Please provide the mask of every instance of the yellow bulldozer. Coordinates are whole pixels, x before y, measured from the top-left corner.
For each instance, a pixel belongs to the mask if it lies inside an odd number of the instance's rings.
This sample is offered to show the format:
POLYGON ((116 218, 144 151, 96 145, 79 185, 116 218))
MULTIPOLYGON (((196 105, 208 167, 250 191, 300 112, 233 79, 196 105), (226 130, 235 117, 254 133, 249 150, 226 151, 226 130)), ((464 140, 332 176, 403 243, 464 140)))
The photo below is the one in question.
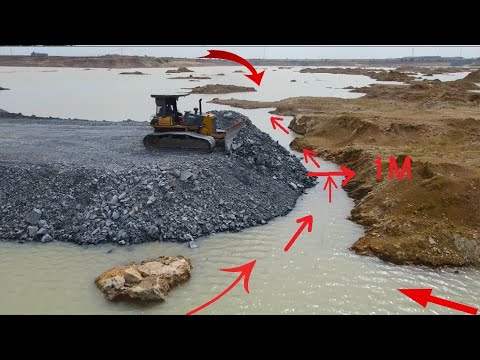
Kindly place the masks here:
POLYGON ((194 108, 194 112, 187 111, 183 114, 177 110, 177 102, 180 97, 187 96, 188 94, 183 95, 151 95, 155 100, 156 109, 155 114, 151 116, 150 124, 153 128, 154 132, 145 136, 143 141, 146 148, 150 150, 180 150, 211 151, 217 146, 224 146, 229 153, 234 138, 237 134, 246 124, 244 120, 240 120, 225 130, 217 129, 216 118, 214 114, 202 114, 202 99, 199 100, 199 108, 194 108))

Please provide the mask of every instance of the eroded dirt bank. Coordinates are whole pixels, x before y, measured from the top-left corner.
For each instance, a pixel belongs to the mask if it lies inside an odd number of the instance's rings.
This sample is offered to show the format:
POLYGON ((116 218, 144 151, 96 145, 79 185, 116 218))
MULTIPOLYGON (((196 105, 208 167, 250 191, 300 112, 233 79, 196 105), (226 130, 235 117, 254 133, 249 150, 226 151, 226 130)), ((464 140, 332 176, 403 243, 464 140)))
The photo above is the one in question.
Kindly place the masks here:
POLYGON ((355 170, 358 174, 346 189, 356 203, 350 218, 366 228, 366 234, 352 245, 351 250, 363 255, 374 255, 384 260, 398 264, 420 264, 434 267, 445 266, 480 266, 480 94, 470 92, 477 87, 470 79, 477 79, 478 71, 464 80, 449 82, 427 81, 407 86, 377 85, 362 89, 368 95, 358 99, 317 98, 313 97, 293 98, 268 103, 234 100, 214 100, 213 102, 248 108, 271 107, 277 108, 271 113, 295 116, 289 127, 304 136, 294 140, 290 146, 299 151, 305 148, 317 151, 322 157, 355 170), (407 155, 412 159, 410 180, 389 179, 389 158, 394 157, 400 169, 407 155), (373 162, 380 156, 382 160, 383 179, 377 181, 377 165, 373 162))

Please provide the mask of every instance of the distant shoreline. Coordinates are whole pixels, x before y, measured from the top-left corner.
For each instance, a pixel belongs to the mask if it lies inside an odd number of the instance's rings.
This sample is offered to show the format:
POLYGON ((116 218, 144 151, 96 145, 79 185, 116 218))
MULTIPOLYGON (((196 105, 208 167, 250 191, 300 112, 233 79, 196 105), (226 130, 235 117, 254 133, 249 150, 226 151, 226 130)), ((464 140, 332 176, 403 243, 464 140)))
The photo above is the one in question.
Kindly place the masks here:
MULTIPOLYGON (((22 56, 14 55, 9 56, 4 55, 0 57, 0 66, 39 67, 95 68, 166 68, 196 66, 238 66, 238 64, 224 60, 212 59, 161 57, 109 55, 94 57, 68 56, 34 56, 26 55, 22 56)), ((455 58, 440 57, 436 58, 420 58, 412 60, 408 58, 380 59, 248 59, 255 66, 351 66, 374 67, 393 67, 409 65, 410 66, 452 66, 452 62, 459 61, 455 58)), ((473 66, 480 65, 480 59, 475 60, 467 66, 473 66)))

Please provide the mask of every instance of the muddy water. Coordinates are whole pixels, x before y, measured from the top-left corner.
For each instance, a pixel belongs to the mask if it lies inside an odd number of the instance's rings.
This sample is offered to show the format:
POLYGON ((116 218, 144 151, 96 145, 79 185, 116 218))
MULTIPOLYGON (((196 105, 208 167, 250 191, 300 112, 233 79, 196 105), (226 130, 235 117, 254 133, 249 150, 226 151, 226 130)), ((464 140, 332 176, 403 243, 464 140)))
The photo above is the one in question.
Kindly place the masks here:
MULTIPOLYGON (((200 239, 198 249, 192 250, 181 244, 153 243, 136 246, 132 249, 111 246, 85 247, 68 244, 30 244, 0 243, 0 314, 70 313, 90 314, 183 314, 213 297, 235 280, 235 274, 220 272, 220 268, 233 267, 257 259, 250 282, 250 294, 246 294, 240 285, 229 294, 201 313, 207 314, 355 314, 452 313, 435 305, 424 309, 398 293, 397 288, 433 288, 436 295, 474 306, 480 306, 480 271, 459 269, 457 274, 452 269, 437 271, 415 267, 394 266, 373 258, 359 257, 347 249, 364 231, 346 218, 354 204, 341 189, 334 190, 333 201, 330 205, 321 186, 316 186, 300 199, 292 212, 265 225, 232 234, 222 234, 200 239), (189 282, 171 292, 167 303, 145 307, 123 304, 112 304, 105 301, 96 289, 93 280, 100 273, 112 266, 159 256, 182 254, 192 259, 194 271, 189 282), (313 232, 301 236, 287 254, 282 249, 297 228, 296 219, 309 214, 314 216, 313 232)), ((145 120, 151 112, 150 93, 182 92, 180 88, 211 82, 250 86, 241 73, 232 74, 234 67, 197 69, 196 74, 226 74, 207 81, 165 80, 164 69, 141 69, 153 75, 132 77, 118 75, 119 70, 98 70, 60 69, 56 72, 40 72, 45 69, 0 68, 0 84, 13 90, 0 93, 0 108, 27 114, 113 120, 124 119, 145 120)), ((261 89, 256 93, 217 95, 217 97, 274 100, 292 96, 333 96, 346 97, 359 96, 341 88, 349 85, 358 86, 375 82, 363 76, 320 74, 301 74, 293 70, 268 71, 261 89)), ((268 109, 241 111, 251 118, 261 129, 269 133, 287 147, 293 136, 270 131, 268 109)), ((193 107, 200 96, 189 96, 181 103, 183 110, 193 107)), ((320 160, 322 171, 337 169, 335 165, 320 160)), ((204 104, 204 108, 229 109, 224 106, 204 104)), ((204 102, 214 96, 203 95, 204 102)))

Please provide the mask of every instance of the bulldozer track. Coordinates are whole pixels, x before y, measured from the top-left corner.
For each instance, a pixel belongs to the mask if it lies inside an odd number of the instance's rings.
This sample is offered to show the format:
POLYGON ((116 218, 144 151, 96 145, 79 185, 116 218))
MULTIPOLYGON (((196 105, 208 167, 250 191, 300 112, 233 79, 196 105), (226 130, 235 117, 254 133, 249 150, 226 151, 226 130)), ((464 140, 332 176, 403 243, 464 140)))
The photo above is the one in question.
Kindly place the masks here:
POLYGON ((148 150, 157 151, 165 150, 172 151, 178 151, 183 152, 188 151, 211 152, 215 145, 215 141, 212 137, 194 133, 184 132, 166 132, 162 133, 155 133, 146 135, 143 140, 144 145, 148 150))

